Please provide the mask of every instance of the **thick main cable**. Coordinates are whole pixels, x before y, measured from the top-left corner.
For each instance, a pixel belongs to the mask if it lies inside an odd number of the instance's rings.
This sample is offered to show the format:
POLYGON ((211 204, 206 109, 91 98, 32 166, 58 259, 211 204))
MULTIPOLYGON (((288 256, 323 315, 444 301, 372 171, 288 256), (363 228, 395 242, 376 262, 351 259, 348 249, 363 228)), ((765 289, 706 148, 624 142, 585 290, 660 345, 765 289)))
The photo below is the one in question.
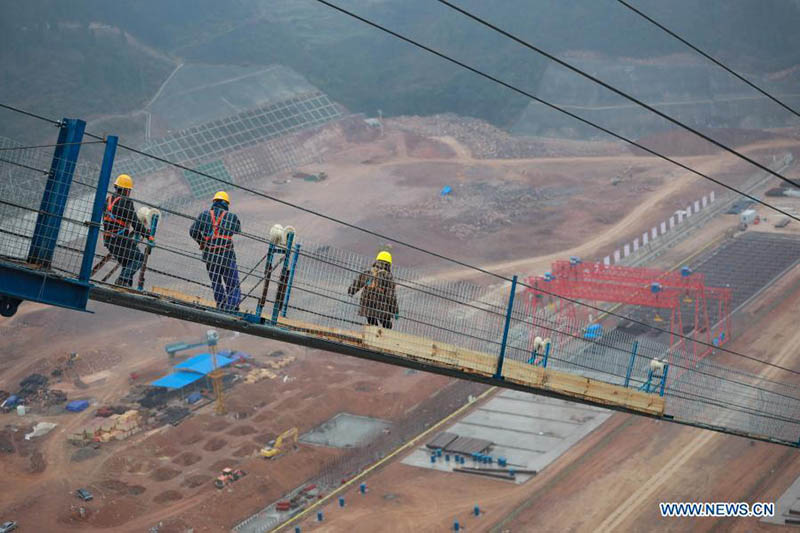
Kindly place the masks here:
MULTIPOLYGON (((661 111, 639 99, 569 63, 563 60, 470 12, 453 4, 447 0, 436 0, 444 5, 510 39, 585 78, 628 100, 670 122, 688 131, 718 147, 795 187, 800 188, 800 184, 796 183, 777 172, 715 139, 661 111)), ((328 4, 325 0, 317 0, 317 1, 328 4)))
POLYGON ((752 88, 796 116, 800 118, 800 113, 788 105, 724 64, 665 26, 624 0, 617 0, 617 2, 638 15, 688 47, 712 62, 752 88))

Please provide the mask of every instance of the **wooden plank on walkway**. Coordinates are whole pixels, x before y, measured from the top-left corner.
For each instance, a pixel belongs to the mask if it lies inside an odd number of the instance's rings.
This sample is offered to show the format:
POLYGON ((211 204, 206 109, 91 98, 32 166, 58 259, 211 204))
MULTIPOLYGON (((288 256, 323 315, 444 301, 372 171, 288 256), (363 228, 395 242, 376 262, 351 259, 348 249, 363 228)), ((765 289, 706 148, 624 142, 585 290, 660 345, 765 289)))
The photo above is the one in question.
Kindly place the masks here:
POLYGON ((660 416, 664 414, 665 404, 664 398, 656 394, 651 394, 585 377, 551 369, 547 369, 517 361, 507 360, 504 365, 504 378, 515 383, 541 388, 598 403, 613 406, 619 406, 646 413, 660 416))
POLYGON ((195 305, 199 305, 212 308, 216 308, 216 303, 198 296, 190 295, 176 290, 163 287, 154 286, 150 290, 151 293, 171 299, 189 303, 195 305))

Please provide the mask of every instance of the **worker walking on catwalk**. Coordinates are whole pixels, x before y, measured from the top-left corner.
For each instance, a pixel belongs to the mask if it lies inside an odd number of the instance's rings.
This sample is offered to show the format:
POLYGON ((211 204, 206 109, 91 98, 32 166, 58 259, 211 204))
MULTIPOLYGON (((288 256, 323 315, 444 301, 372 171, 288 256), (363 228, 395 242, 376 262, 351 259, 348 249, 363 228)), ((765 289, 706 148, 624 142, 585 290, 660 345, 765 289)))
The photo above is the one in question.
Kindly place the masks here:
POLYGON ((223 310, 231 310, 238 311, 241 298, 241 294, 237 263, 232 239, 234 234, 241 233, 241 224, 239 218, 228 210, 230 201, 228 194, 222 190, 214 195, 211 208, 201 213, 190 228, 190 235, 198 244, 203 253, 203 257, 212 286, 217 308, 223 310))
POLYGON ((142 265, 145 255, 137 248, 136 234, 142 235, 150 246, 154 245, 154 239, 149 230, 141 223, 136 214, 134 204, 130 197, 133 187, 133 180, 128 174, 119 174, 114 183, 114 191, 109 195, 103 219, 103 239, 104 245, 122 268, 116 284, 126 287, 131 287, 133 283, 133 277, 142 265))
POLYGON ((375 326, 379 324, 386 329, 392 329, 392 317, 397 318, 398 312, 395 283, 391 272, 392 262, 392 255, 386 251, 381 251, 370 269, 361 273, 348 289, 348 294, 352 296, 361 290, 359 315, 365 317, 369 325, 375 326))

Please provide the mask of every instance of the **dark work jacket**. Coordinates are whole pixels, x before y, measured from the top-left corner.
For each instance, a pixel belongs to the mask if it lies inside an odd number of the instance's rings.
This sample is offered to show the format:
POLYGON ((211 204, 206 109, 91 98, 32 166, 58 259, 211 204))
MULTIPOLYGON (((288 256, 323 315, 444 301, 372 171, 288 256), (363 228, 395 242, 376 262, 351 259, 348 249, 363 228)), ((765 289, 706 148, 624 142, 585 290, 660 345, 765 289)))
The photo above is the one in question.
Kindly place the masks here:
POLYGON ((241 232, 241 224, 239 218, 228 210, 227 206, 224 202, 218 201, 213 203, 211 208, 202 212, 197 218, 190 229, 190 236, 196 241, 203 251, 203 260, 207 262, 212 261, 216 262, 220 260, 235 260, 234 247, 231 236, 241 232), (224 216, 217 226, 217 235, 215 238, 211 214, 212 210, 217 221, 224 213, 224 216))
POLYGON ((361 290, 359 316, 381 320, 390 320, 398 311, 395 284, 391 271, 390 265, 382 261, 376 261, 370 269, 363 272, 354 280, 348 291, 351 296, 361 290))
POLYGON ((131 230, 144 236, 149 236, 150 232, 139 220, 136 215, 134 204, 130 197, 112 193, 107 200, 103 220, 103 237, 107 246, 111 245, 118 246, 134 246, 131 230), (109 214, 108 205, 113 201, 114 204, 109 214), (114 202, 118 197, 118 201, 114 202))

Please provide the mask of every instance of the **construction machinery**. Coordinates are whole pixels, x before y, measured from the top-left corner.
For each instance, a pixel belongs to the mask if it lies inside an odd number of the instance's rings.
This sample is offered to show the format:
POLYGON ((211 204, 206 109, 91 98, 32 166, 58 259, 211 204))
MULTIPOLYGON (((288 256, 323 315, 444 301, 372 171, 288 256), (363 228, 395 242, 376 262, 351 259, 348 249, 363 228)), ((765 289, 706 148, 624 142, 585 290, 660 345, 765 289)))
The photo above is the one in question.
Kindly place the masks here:
POLYGON ((222 474, 216 478, 214 482, 214 486, 219 489, 222 489, 226 486, 240 479, 246 475, 246 472, 240 469, 234 469, 227 467, 222 470, 222 474))
POLYGON ((260 455, 265 458, 270 459, 274 459, 281 455, 287 451, 288 441, 290 441, 294 449, 297 449, 298 435, 298 429, 294 427, 279 435, 276 439, 260 450, 260 455))

